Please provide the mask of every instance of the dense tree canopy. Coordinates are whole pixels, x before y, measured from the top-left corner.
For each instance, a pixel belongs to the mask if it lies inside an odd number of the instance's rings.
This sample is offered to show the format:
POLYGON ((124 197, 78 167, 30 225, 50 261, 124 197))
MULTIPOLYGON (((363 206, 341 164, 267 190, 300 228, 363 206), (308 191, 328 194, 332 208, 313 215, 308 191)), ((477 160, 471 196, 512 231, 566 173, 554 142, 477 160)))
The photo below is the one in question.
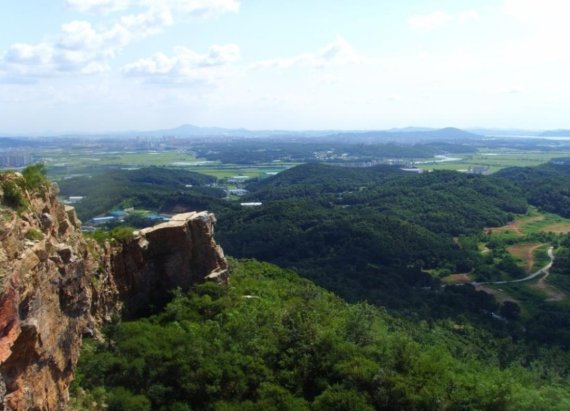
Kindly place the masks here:
POLYGON ((107 403, 110 410, 349 410, 430 410, 451 409, 474 410, 565 410, 570 408, 568 354, 547 350, 531 358, 526 350, 511 339, 496 339, 464 322, 417 323, 397 319, 366 303, 351 305, 291 273, 265 263, 233 261, 232 266, 232 286, 226 289, 209 282, 186 293, 176 292, 173 300, 160 314, 148 319, 115 324, 107 329, 105 343, 89 342, 83 350, 73 392, 76 409, 93 409, 93 402, 107 403), (534 365, 526 370, 519 365, 531 360, 534 365), (548 360, 557 363, 557 367, 550 367, 548 360))
POLYGON ((201 210, 209 208, 212 203, 225 195, 222 190, 206 186, 214 182, 215 178, 198 173, 181 170, 158 167, 149 167, 135 170, 115 170, 89 177, 83 176, 67 179, 60 182, 61 194, 65 196, 82 196, 87 197, 76 205, 77 213, 81 219, 88 219, 107 212, 114 208, 121 207, 137 207, 160 211, 185 210, 201 210))

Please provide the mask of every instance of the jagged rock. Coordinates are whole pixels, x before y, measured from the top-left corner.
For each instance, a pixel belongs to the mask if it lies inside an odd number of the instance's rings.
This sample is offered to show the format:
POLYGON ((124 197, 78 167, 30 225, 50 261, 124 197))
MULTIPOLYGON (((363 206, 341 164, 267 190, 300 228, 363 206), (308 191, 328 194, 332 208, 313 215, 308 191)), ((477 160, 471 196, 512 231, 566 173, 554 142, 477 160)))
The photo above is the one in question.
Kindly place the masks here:
POLYGON ((100 335, 99 327, 104 323, 119 314, 135 315, 150 304, 163 302, 172 288, 179 287, 185 289, 197 282, 210 279, 224 283, 228 281, 227 263, 221 249, 213 240, 214 215, 206 212, 176 215, 170 222, 137 232, 132 240, 114 248, 109 245, 100 248, 92 242, 88 243, 81 235, 80 224, 73 208, 57 203, 56 189, 52 187, 40 193, 22 193, 30 202, 30 211, 25 213, 25 222, 9 209, 0 207, 0 410, 65 410, 68 399, 68 390, 78 358, 83 335, 100 335), (42 231, 44 238, 38 241, 27 241, 24 234, 30 230, 42 231))
POLYGON ((65 244, 59 244, 56 248, 57 253, 61 258, 64 264, 65 263, 69 263, 71 260, 73 255, 72 248, 69 246, 65 244))
POLYGON ((48 213, 44 213, 46 212, 42 213, 40 219, 43 231, 44 230, 45 231, 49 229, 53 224, 53 217, 48 213))

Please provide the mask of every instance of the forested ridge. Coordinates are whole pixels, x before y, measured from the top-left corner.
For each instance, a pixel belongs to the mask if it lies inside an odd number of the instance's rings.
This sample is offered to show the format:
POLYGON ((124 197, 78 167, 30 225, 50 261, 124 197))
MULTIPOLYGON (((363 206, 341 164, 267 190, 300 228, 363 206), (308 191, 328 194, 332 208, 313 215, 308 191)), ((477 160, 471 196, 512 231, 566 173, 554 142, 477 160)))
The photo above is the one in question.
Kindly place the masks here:
MULTIPOLYGON (((87 404, 107 404, 110 410, 234 410, 429 410, 564 410, 569 408, 569 311, 566 304, 539 301, 528 295, 524 316, 519 305, 510 301, 498 302, 492 295, 475 289, 474 285, 445 286, 430 271, 475 272, 483 279, 516 278, 525 274, 506 250, 511 237, 494 238, 483 228, 502 226, 527 211, 529 203, 547 210, 555 210, 557 202, 540 195, 541 184, 551 179, 563 196, 568 173, 560 164, 545 165, 536 170, 508 169, 496 176, 480 176, 444 171, 416 175, 388 166, 354 168, 306 164, 248 185, 249 194, 243 200, 260 201, 263 206, 246 208, 208 194, 208 207, 215 209, 218 219, 215 236, 229 256, 270 261, 291 271, 262 262, 232 260, 232 282, 227 290, 213 284, 199 285, 187 293, 175 292, 171 303, 151 317, 129 322, 116 322, 105 331, 105 343, 90 341, 85 347, 74 392, 77 409, 91 409, 87 404), (532 187, 516 176, 520 173, 527 175, 532 187), (481 253, 481 243, 489 247, 487 254, 481 253), (318 284, 297 277, 296 272, 318 284)), ((570 291, 570 236, 555 237, 545 232, 529 239, 555 241, 558 257, 552 270, 552 281, 562 290, 570 291)), ((166 189, 152 196, 153 205, 173 194, 166 189)), ((144 208, 146 198, 133 192, 127 203, 137 197, 144 208)), ((145 182, 142 186, 151 193, 154 186, 145 182)), ((179 187, 183 180, 174 180, 170 188, 179 187)), ((151 168, 139 173, 152 174, 151 168)), ((163 168, 165 180, 170 172, 163 168)))
POLYGON ((227 289, 212 283, 201 284, 187 293, 175 292, 173 301, 159 314, 147 319, 113 324, 106 329, 106 342, 89 341, 84 349, 72 392, 76 409, 98 409, 94 404, 108 404, 108 410, 177 410, 348 410, 352 411, 381 410, 566 410, 570 407, 568 353, 544 348, 537 355, 510 338, 496 338, 466 321, 419 322, 399 319, 367 303, 350 304, 290 272, 269 264, 253 261, 231 261, 232 283, 227 289))
POLYGON ((515 167, 502 170, 497 173, 497 176, 511 181, 518 186, 524 192, 530 203, 544 210, 559 214, 565 217, 570 217, 570 159, 558 159, 537 167, 515 167))
POLYGON ((217 179, 198 173, 161 167, 149 167, 133 170, 113 170, 88 177, 80 176, 63 180, 59 184, 62 196, 85 196, 83 200, 76 205, 76 210, 80 218, 86 220, 109 211, 115 208, 123 208, 134 207, 167 212, 191 208, 196 209, 209 209, 216 199, 223 198, 225 194, 222 190, 209 187, 217 179))
MULTIPOLYGON (((286 171, 273 178, 251 184, 248 199, 264 201, 262 208, 221 211, 216 235, 228 254, 237 257, 253 257, 296 269, 303 275, 353 301, 365 299, 378 304, 405 311, 420 311, 426 316, 448 314, 448 310, 472 311, 471 301, 480 300, 482 310, 493 309, 479 298, 454 298, 458 290, 448 290, 442 295, 426 290, 439 287, 439 282, 426 273, 426 269, 448 266, 453 272, 465 272, 473 269, 473 258, 453 237, 479 232, 485 227, 504 225, 512 219, 514 214, 527 211, 527 202, 519 188, 506 180, 444 171, 418 175, 404 172, 396 167, 347 168, 315 164, 307 164, 286 171), (460 308, 462 299, 469 307, 460 308)), ((460 293, 475 293, 467 289, 460 293)))

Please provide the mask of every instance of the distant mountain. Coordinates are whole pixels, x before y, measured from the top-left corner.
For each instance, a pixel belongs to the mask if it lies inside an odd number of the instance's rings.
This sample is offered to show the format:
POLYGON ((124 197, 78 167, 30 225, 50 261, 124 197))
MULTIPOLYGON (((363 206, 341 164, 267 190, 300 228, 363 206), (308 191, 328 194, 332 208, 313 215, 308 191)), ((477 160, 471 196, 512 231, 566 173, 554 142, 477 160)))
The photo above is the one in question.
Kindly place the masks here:
POLYGON ((484 136, 493 137, 525 137, 540 136, 543 131, 537 130, 516 129, 504 128, 469 128, 465 130, 467 131, 484 136))
POLYGON ((142 137, 163 137, 167 136, 180 137, 262 137, 285 136, 321 136, 340 132, 336 130, 294 131, 288 130, 249 130, 244 128, 234 129, 215 127, 200 127, 189 124, 185 124, 172 129, 168 129, 145 131, 137 131, 125 133, 119 135, 133 137, 137 136, 142 137))
POLYGON ((436 128, 416 127, 405 127, 401 128, 392 128, 386 131, 391 132, 399 132, 403 133, 416 132, 422 132, 433 131, 437 130, 436 128))
POLYGON ((239 129, 230 129, 215 127, 199 127, 191 125, 183 125, 176 128, 172 129, 136 133, 136 135, 143 136, 147 135, 152 136, 204 137, 209 136, 232 137, 276 137, 280 136, 317 137, 339 137, 363 140, 405 142, 412 142, 438 139, 453 140, 462 140, 467 139, 480 138, 481 136, 455 128, 432 129, 428 128, 410 127, 385 131, 381 130, 373 131, 320 130, 304 131, 270 130, 258 130, 254 131, 241 128, 239 129))
POLYGON ((106 138, 124 137, 128 138, 141 137, 176 137, 187 138, 194 137, 198 138, 207 137, 231 138, 238 137, 247 138, 296 137, 303 138, 307 137, 348 138, 354 141, 369 142, 396 142, 411 143, 425 141, 443 140, 456 142, 460 140, 479 138, 483 136, 452 127, 440 129, 417 127, 396 128, 388 130, 260 130, 250 130, 242 128, 235 129, 218 127, 201 127, 189 124, 185 124, 174 128, 143 131, 131 131, 100 133, 70 133, 58 136, 59 137, 106 138))
POLYGON ((540 134, 540 136, 545 137, 570 137, 570 130, 566 129, 561 129, 559 130, 552 130, 546 131, 540 134))
POLYGON ((342 132, 329 136, 336 138, 349 139, 354 142, 368 143, 391 142, 405 144, 414 144, 420 142, 434 141, 459 143, 468 140, 475 140, 482 139, 483 136, 472 133, 456 128, 449 127, 447 128, 437 129, 425 131, 376 131, 354 132, 342 132))

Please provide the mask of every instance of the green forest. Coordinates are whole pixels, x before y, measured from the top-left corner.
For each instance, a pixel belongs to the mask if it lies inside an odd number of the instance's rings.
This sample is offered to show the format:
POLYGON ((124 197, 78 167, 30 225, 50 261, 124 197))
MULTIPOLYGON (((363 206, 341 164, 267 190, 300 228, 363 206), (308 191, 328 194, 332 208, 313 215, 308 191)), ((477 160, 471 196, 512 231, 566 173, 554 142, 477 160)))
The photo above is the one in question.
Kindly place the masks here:
POLYGON ((190 171, 160 167, 150 167, 134 170, 113 170, 91 176, 82 176, 64 180, 59 183, 61 196, 81 196, 86 197, 76 205, 76 211, 81 219, 86 220, 116 208, 122 208, 135 207, 167 212, 179 210, 196 209, 211 209, 212 202, 225 196, 224 191, 210 186, 217 180, 212 177, 190 171))
POLYGON ((541 348, 537 353, 512 338, 497 338, 464 320, 412 321, 390 315, 387 311, 364 302, 349 304, 291 272, 267 263, 231 260, 231 285, 227 288, 211 283, 199 285, 186 293, 175 291, 171 302, 158 315, 135 321, 114 323, 106 328, 106 342, 87 341, 84 347, 72 392, 76 409, 93 409, 94 404, 108 404, 108 410, 160 410, 352 410, 565 410, 570 409, 569 372, 570 358, 565 350, 541 348))
POLYGON ((96 176, 89 185, 82 177, 65 183, 63 190, 96 199, 104 196, 104 203, 92 200, 78 208, 85 217, 126 205, 158 210, 209 209, 217 214, 216 239, 232 259, 231 286, 225 289, 213 284, 200 285, 187 292, 175 291, 171 302, 150 317, 128 322, 117 321, 106 329, 104 342, 87 341, 73 393, 78 409, 90 409, 86 404, 108 404, 109 409, 210 410, 246 409, 378 410, 533 410, 568 409, 568 350, 570 346, 570 306, 565 299, 553 302, 531 287, 504 284, 501 290, 482 291, 475 283, 449 284, 445 278, 459 272, 477 282, 512 281, 529 274, 510 249, 537 243, 536 264, 547 264, 547 244, 557 253, 548 282, 564 295, 570 293, 570 235, 536 229, 518 233, 503 229, 517 219, 532 221, 548 211, 552 222, 568 212, 563 207, 570 191, 570 169, 562 159, 539 167, 506 169, 489 177, 448 171, 414 174, 389 166, 354 168, 311 163, 295 167, 275 176, 250 182, 244 200, 264 203, 258 207, 240 207, 238 202, 225 200, 210 178, 160 167, 96 176), (129 190, 107 192, 114 181, 129 181, 129 190), (510 298, 496 297, 505 291, 510 298))

